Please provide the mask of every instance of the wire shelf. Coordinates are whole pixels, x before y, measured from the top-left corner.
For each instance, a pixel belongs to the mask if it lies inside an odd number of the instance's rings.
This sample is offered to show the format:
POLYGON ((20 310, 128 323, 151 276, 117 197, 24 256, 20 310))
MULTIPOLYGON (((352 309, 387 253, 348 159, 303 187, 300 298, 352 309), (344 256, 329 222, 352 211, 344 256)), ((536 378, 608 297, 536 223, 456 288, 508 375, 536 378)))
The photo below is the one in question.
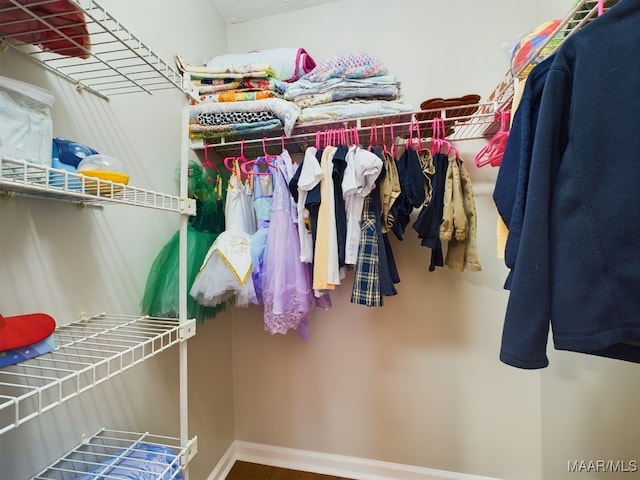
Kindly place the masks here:
MULTIPOLYGON (((553 32, 544 41, 539 43, 534 52, 529 55, 531 59, 545 58, 556 52, 562 42, 593 20, 598 17, 598 0, 582 0, 576 4, 553 32)), ((513 72, 510 68, 506 73, 504 78, 487 97, 487 103, 494 103, 496 110, 510 108, 514 95, 516 82, 524 80, 535 64, 531 60, 518 71, 513 72)), ((618 0, 606 0, 604 6, 605 11, 616 4, 618 0)))
POLYGON ((186 337, 185 331, 191 333, 195 328, 195 319, 180 323, 178 319, 101 314, 56 327, 53 335, 55 348, 52 352, 0 369, 0 435, 84 392, 178 343, 186 337))
POLYGON ((0 194, 10 195, 14 193, 31 196, 72 202, 87 205, 123 204, 195 215, 195 201, 188 198, 184 199, 171 195, 75 173, 60 169, 55 169, 48 166, 0 157, 0 194))
POLYGON ((179 439, 170 437, 154 435, 147 433, 137 433, 103 429, 81 443, 64 457, 60 459, 32 478, 36 480, 97 480, 115 478, 138 478, 135 472, 145 473, 143 478, 163 480, 174 480, 182 479, 181 471, 195 453, 197 436, 182 446, 179 439))
POLYGON ((382 130, 384 129, 386 138, 398 137, 405 139, 410 137, 412 125, 417 125, 423 138, 431 138, 433 119, 437 117, 444 119, 447 130, 447 139, 451 141, 487 139, 495 132, 496 112, 493 103, 481 103, 476 105, 447 107, 440 109, 431 109, 370 117, 348 118, 337 120, 296 124, 290 137, 284 137, 284 131, 280 129, 254 134, 246 134, 241 137, 226 137, 204 140, 192 140, 191 148, 195 150, 210 148, 221 154, 237 154, 243 145, 245 154, 250 155, 257 152, 259 155, 263 150, 263 140, 271 146, 283 140, 291 153, 302 152, 309 146, 315 144, 316 133, 337 129, 356 129, 363 141, 377 129, 377 140, 382 144, 382 130), (461 108, 475 111, 460 115, 461 108))
POLYGON ((131 32, 94 0, 75 0, 71 1, 84 18, 84 25, 69 23, 69 16, 77 11, 60 11, 52 5, 55 0, 5 0, 0 8, 0 37, 6 45, 37 62, 49 70, 75 84, 78 90, 87 90, 105 99, 112 95, 145 92, 150 94, 154 91, 177 88, 181 90, 181 75, 175 68, 164 61, 131 32), (52 38, 70 45, 67 49, 80 52, 83 58, 52 53, 52 38), (74 27, 85 27, 90 39, 88 43, 68 31, 74 27), (35 38, 43 38, 37 47, 26 41, 27 34, 35 38), (28 32, 21 26, 31 20, 35 28, 28 32))

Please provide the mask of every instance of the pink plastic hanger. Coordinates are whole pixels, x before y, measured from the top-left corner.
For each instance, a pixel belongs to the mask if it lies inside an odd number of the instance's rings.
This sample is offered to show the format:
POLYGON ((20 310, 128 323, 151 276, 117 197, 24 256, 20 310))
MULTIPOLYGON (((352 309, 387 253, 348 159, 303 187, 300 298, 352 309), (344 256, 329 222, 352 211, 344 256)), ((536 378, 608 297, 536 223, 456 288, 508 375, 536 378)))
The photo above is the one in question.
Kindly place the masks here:
POLYGON ((370 126, 369 151, 370 149, 371 151, 372 147, 377 146, 378 142, 377 126, 375 123, 370 126))
POLYGON ((338 136, 337 141, 338 145, 346 145, 348 142, 347 133, 347 129, 345 128, 340 128, 338 131, 338 136))
POLYGON ((220 180, 221 174, 219 167, 215 163, 210 160, 208 153, 208 148, 214 148, 214 146, 209 144, 205 142, 204 147, 204 152, 205 160, 202 164, 202 167, 214 170, 216 174, 216 178, 207 176, 206 180, 211 183, 215 185, 219 185, 221 184, 220 180))
POLYGON ((395 142, 394 127, 392 122, 390 125, 390 133, 391 151, 391 155, 395 160, 396 156, 396 147, 395 142))
POLYGON ((459 154, 458 150, 446 137, 446 125, 445 120, 441 117, 437 117, 432 120, 432 129, 433 133, 430 151, 432 155, 436 153, 445 153, 449 157, 453 152, 455 158, 459 158, 459 154), (446 153, 444 150, 446 147, 446 153))
POLYGON ((257 158, 252 160, 248 160, 242 163, 241 168, 242 172, 247 176, 256 175, 270 175, 271 173, 270 168, 276 168, 275 164, 274 164, 269 160, 277 157, 274 155, 268 154, 266 146, 266 137, 263 137, 262 141, 263 149, 263 156, 257 158), (265 166, 267 170, 260 170, 259 168, 255 168, 256 165, 261 166, 265 166))
POLYGON ((432 137, 431 144, 429 150, 432 156, 436 154, 441 152, 443 141, 440 128, 441 117, 436 117, 432 119, 432 137))
POLYGON ((267 152, 266 141, 266 137, 263 137, 262 141, 264 158, 265 162, 269 167, 274 167, 275 169, 275 164, 272 163, 271 160, 275 160, 278 156, 270 154, 267 152))
POLYGON ((448 158, 452 153, 456 159, 459 158, 459 154, 458 149, 454 146, 452 142, 447 139, 446 134, 446 124, 444 119, 440 118, 439 123, 440 132, 443 143, 442 146, 447 148, 446 154, 448 158))
POLYGON ((405 148, 411 148, 415 150, 420 154, 422 153, 422 140, 419 125, 419 121, 412 119, 410 122, 410 126, 409 137, 405 143, 405 148), (415 133, 415 141, 414 138, 414 131, 415 133))
POLYGON ((500 166, 509 135, 510 115, 510 110, 501 110, 495 114, 495 119, 500 121, 500 128, 489 141, 488 144, 479 151, 475 158, 476 167, 480 167, 489 164, 494 167, 500 166))
POLYGON ((598 0, 598 16, 601 16, 604 12, 604 0, 598 0))
POLYGON ((328 141, 328 146, 333 146, 335 147, 337 142, 338 130, 336 129, 331 129, 329 130, 328 141))
POLYGON ((382 135, 381 133, 382 139, 382 145, 383 153, 386 155, 390 155, 390 154, 387 143, 386 132, 386 124, 383 123, 382 128, 382 135))
POLYGON ((350 140, 352 145, 354 146, 358 146, 360 145, 360 141, 359 134, 357 127, 352 127, 350 130, 350 140))
POLYGON ((321 131, 317 131, 315 135, 315 146, 316 150, 320 150, 322 147, 322 145, 321 144, 325 135, 325 132, 321 131))
POLYGON ((219 176, 221 173, 219 169, 219 168, 215 163, 210 160, 208 153, 208 149, 210 148, 214 148, 214 146, 205 142, 204 147, 204 152, 205 160, 202 164, 203 167, 210 168, 214 169, 217 173, 219 176))
POLYGON ((240 144, 240 156, 236 156, 224 157, 223 164, 227 170, 240 176, 241 177, 248 178, 241 166, 248 161, 244 154, 244 148, 245 140, 243 139, 240 144))

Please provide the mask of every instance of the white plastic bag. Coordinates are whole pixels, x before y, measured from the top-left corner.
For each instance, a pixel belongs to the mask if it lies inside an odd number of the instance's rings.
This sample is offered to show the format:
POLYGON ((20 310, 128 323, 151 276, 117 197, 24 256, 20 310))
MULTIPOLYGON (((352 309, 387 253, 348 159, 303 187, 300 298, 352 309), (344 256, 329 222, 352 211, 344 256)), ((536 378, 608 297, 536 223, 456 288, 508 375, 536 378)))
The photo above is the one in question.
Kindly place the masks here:
POLYGON ((31 84, 6 77, 0 76, 0 157, 26 161, 38 164, 50 165, 51 161, 53 130, 51 115, 51 108, 54 102, 54 97, 53 93, 31 84))

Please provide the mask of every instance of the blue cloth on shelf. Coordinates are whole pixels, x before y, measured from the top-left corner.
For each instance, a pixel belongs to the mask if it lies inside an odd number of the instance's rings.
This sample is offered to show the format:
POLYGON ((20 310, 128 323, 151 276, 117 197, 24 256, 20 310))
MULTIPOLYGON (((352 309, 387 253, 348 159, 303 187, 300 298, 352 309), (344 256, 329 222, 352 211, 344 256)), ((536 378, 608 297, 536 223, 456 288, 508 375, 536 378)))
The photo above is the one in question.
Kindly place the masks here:
POLYGON ((38 356, 52 351, 55 347, 53 336, 52 335, 39 342, 21 348, 3 351, 0 352, 0 368, 20 363, 21 362, 38 356))
POLYGON ((165 446, 149 443, 139 442, 127 449, 123 449, 118 451, 89 472, 77 478, 77 480, 111 480, 115 479, 132 480, 183 480, 179 456, 170 448, 165 446))

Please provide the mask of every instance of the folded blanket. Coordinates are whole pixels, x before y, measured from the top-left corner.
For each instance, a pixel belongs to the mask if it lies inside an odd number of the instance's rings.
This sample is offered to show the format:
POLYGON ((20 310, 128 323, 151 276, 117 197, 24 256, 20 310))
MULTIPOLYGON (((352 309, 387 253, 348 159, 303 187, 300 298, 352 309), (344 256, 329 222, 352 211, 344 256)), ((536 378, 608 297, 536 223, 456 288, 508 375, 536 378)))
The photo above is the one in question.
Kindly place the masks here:
POLYGON ((309 95, 304 95, 297 97, 294 101, 300 108, 304 108, 317 105, 348 100, 357 100, 361 99, 374 100, 396 100, 399 95, 399 91, 397 87, 393 86, 367 87, 353 88, 352 87, 338 88, 324 93, 309 95))
POLYGON ((248 124, 272 120, 277 118, 275 114, 269 111, 231 111, 227 112, 200 112, 197 114, 196 121, 190 123, 190 125, 207 126, 220 126, 225 127, 230 124, 243 123, 248 124))
POLYGON ((298 123, 308 123, 317 121, 338 120, 386 115, 413 111, 410 105, 389 101, 364 101, 362 102, 337 102, 304 108, 298 118, 298 123))
POLYGON ((275 48, 277 49, 257 50, 242 54, 227 54, 214 57, 209 60, 206 64, 207 68, 232 69, 238 65, 253 64, 269 64, 275 73, 275 77, 286 82, 293 82, 312 70, 317 65, 311 57, 303 48, 275 48))
POLYGON ((231 91, 218 93, 206 94, 200 96, 200 102, 227 102, 248 101, 265 99, 270 98, 279 98, 280 96, 275 92, 264 90, 259 90, 255 91, 231 91))
POLYGON ((400 88, 400 83, 394 75, 383 75, 359 79, 345 78, 331 78, 321 82, 313 82, 305 78, 300 79, 297 81, 288 85, 286 89, 285 98, 290 100, 294 100, 300 96, 327 92, 342 88, 363 88, 393 86, 400 88))
POLYGON ((275 73, 269 64, 257 63, 250 63, 231 65, 206 67, 208 66, 195 66, 187 62, 177 54, 175 58, 177 68, 181 73, 190 72, 192 80, 204 78, 232 78, 257 77, 274 77, 275 73))
POLYGON ((268 90, 283 95, 287 89, 287 84, 276 79, 272 78, 244 78, 240 79, 222 78, 217 79, 209 78, 203 78, 192 82, 197 89, 199 94, 208 94, 232 90, 240 91, 243 90, 251 91, 258 90, 268 90))
POLYGON ((253 133, 266 132, 284 127, 279 119, 270 119, 272 120, 259 121, 244 123, 232 123, 221 125, 206 125, 192 124, 189 126, 190 138, 195 139, 210 139, 224 137, 242 136, 253 133))
POLYGON ((347 53, 331 57, 321 62, 309 73, 303 77, 308 80, 314 82, 320 82, 325 81, 331 78, 364 78, 384 75, 388 74, 388 70, 380 62, 377 58, 363 52, 359 53, 347 53))
MULTIPOLYGON (((189 122, 195 124, 200 123, 203 118, 211 119, 221 114, 234 117, 229 123, 238 123, 234 119, 243 116, 256 116, 265 113, 270 113, 282 121, 284 127, 285 135, 290 136, 294 125, 300 113, 300 108, 293 103, 279 98, 271 98, 262 100, 235 102, 217 102, 201 103, 191 106, 189 113, 190 117, 189 122)), ((241 123, 245 122, 244 118, 241 123)))

